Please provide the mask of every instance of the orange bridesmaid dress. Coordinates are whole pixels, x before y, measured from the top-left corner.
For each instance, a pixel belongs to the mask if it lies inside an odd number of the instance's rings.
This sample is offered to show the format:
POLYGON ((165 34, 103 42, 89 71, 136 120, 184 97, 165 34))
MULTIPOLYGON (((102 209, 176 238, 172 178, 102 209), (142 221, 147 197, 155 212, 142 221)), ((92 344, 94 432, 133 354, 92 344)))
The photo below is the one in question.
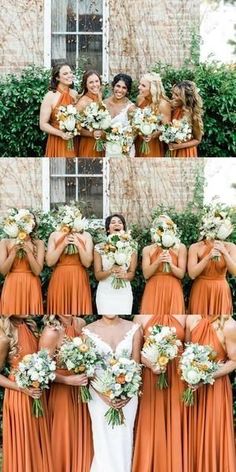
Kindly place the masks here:
MULTIPOLYGON (((184 437, 185 472, 236 472, 236 464, 232 407, 233 403, 231 382, 227 374, 215 380, 213 386, 207 385, 202 385, 195 393, 195 402, 194 406, 186 408, 186 425, 184 437)), ((203 345, 211 345, 217 353, 217 360, 224 362, 227 360, 227 355, 209 319, 203 317, 191 333, 191 342, 203 345)))
MULTIPOLYGON (((49 401, 48 405, 50 424, 53 463, 55 472, 89 472, 93 456, 92 441, 90 418, 88 411, 87 405, 79 401, 79 387, 75 387, 58 383, 53 383, 50 390, 49 401)), ((78 336, 73 319, 71 325, 65 327, 65 336, 72 338, 78 336)), ((58 368, 57 371, 59 375, 71 375, 69 371, 58 368)))
MULTIPOLYGON (((55 135, 49 134, 48 136, 45 154, 45 157, 50 157, 54 158, 58 157, 71 158, 77 157, 76 156, 75 150, 69 150, 67 147, 68 141, 64 140, 60 137, 55 135)), ((70 89, 66 90, 61 90, 59 87, 57 90, 61 94, 58 101, 56 105, 52 111, 49 123, 55 128, 59 129, 59 124, 57 120, 56 115, 58 111, 58 106, 64 106, 69 105, 74 103, 73 99, 70 94, 70 89)))
MULTIPOLYGON (((168 364, 167 375, 169 387, 165 389, 161 390, 156 387, 156 382, 157 376, 148 368, 144 368, 143 378, 142 395, 140 400, 135 439, 133 465, 132 472, 183 472, 183 453, 182 446, 183 424, 183 405, 181 400, 181 396, 183 391, 183 382, 181 381, 177 371, 178 367, 177 361, 174 360, 168 364)), ((154 315, 149 321, 145 328, 145 335, 148 336, 148 328, 157 324, 175 327, 177 336, 183 343, 185 338, 184 328, 181 324, 174 316, 168 315, 154 315)))
MULTIPOLYGON (((140 313, 145 314, 163 315, 166 314, 185 314, 185 309, 183 291, 181 281, 171 273, 163 272, 163 264, 160 264, 155 274, 153 275, 147 280, 142 299, 140 313)), ((158 246, 151 257, 151 264, 155 261, 163 249, 158 246)), ((174 251, 170 249, 169 251, 171 254, 174 264, 177 264, 178 257, 174 251)))
MULTIPOLYGON (((6 388, 4 397, 3 408, 3 472, 51 472, 54 470, 51 457, 50 439, 48 425, 48 415, 47 411, 46 398, 44 392, 41 398, 43 403, 44 413, 44 417, 35 418, 32 414, 32 398, 21 392, 6 388)), ((18 325, 18 354, 14 357, 10 363, 11 372, 9 378, 10 380, 14 380, 14 370, 25 355, 37 352, 38 348, 37 340, 24 321, 18 325)))
POLYGON ((59 260, 54 269, 49 283, 47 299, 47 314, 57 314, 61 315, 68 314, 77 315, 92 314, 92 309, 91 292, 89 282, 89 277, 87 272, 80 260, 79 254, 73 254, 69 255, 64 253, 60 256, 59 260))
MULTIPOLYGON (((194 157, 198 157, 197 148, 197 146, 192 146, 187 148, 176 150, 171 151, 171 157, 176 157, 181 158, 181 157, 185 158, 194 157)), ((178 107, 174 109, 172 113, 172 122, 173 120, 173 119, 180 120, 184 117, 184 112, 182 108, 183 107, 178 107)))
POLYGON ((41 286, 40 278, 32 273, 27 257, 21 258, 16 257, 10 270, 5 279, 2 292, 1 305, 2 315, 12 315, 10 314, 19 315, 43 315, 43 304, 41 286))
MULTIPOLYGON (((209 316, 224 314, 230 314, 233 312, 231 292, 226 278, 227 268, 224 258, 221 254, 220 261, 210 260, 202 272, 194 281, 190 293, 189 308, 188 313, 192 314, 211 315, 209 316)), ((202 258, 211 251, 214 243, 211 241, 205 240, 204 242, 206 247, 202 258)))
MULTIPOLYGON (((164 157, 165 155, 164 143, 160 141, 158 137, 150 140, 148 143, 150 150, 148 154, 145 154, 140 151, 140 147, 143 141, 142 137, 138 136, 137 137, 135 141, 135 157, 148 157, 146 158, 155 157, 164 157)), ((143 109, 150 106, 150 102, 146 99, 144 99, 142 103, 139 106, 139 108, 143 109)))
MULTIPOLYGON (((80 135, 78 139, 77 147, 77 151, 76 153, 78 158, 100 158, 104 156, 104 152, 99 152, 95 149, 96 141, 93 137, 89 137, 80 135)), ((97 95, 90 92, 88 92, 84 95, 88 97, 94 102, 98 102, 99 100, 97 95)))

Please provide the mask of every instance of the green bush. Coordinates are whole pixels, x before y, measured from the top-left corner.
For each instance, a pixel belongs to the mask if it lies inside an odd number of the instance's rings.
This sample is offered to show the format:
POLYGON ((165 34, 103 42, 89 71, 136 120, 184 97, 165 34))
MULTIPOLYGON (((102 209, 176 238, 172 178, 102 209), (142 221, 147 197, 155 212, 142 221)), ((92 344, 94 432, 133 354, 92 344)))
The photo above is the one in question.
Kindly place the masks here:
MULTIPOLYGON (((234 111, 236 107, 236 67, 219 64, 210 64, 205 63, 197 65, 192 63, 188 66, 184 66, 179 69, 175 69, 171 66, 158 63, 152 68, 161 74, 167 93, 170 97, 171 86, 180 80, 187 79, 195 81, 200 90, 204 103, 204 126, 205 132, 202 143, 199 148, 201 156, 205 157, 209 156, 220 157, 236 156, 236 133, 234 132, 236 124, 236 115, 234 111)), ((12 74, 0 79, 0 157, 39 157, 44 155, 46 136, 39 128, 39 111, 41 102, 48 89, 50 71, 41 68, 29 67, 22 72, 21 76, 16 76, 12 74)), ((134 101, 138 92, 137 83, 134 81, 130 98, 134 101)), ((77 82, 79 85, 82 72, 81 68, 76 71, 77 82)), ((110 93, 110 88, 107 83, 104 88, 104 97, 110 93)))
POLYGON ((235 86, 236 78, 236 67, 217 63, 209 63, 191 64, 178 69, 158 63, 153 67, 153 71, 160 73, 168 96, 171 96, 171 89, 174 84, 182 80, 191 80, 195 82, 200 90, 200 94, 203 100, 204 108, 204 134, 202 142, 199 147, 199 154, 203 157, 236 157, 236 135, 235 131, 236 125, 236 90, 235 86))

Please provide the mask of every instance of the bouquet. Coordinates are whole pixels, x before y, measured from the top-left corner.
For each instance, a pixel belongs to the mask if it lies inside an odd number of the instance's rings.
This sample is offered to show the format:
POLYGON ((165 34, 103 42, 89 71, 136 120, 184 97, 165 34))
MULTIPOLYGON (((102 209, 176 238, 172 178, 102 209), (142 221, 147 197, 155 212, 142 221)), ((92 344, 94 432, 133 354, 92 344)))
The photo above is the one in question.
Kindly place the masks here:
MULTIPOLYGON (((218 239, 223 241, 231 234, 233 230, 233 226, 230 219, 229 211, 218 206, 207 211, 206 212, 202 220, 202 224, 200 228, 200 240, 204 239, 209 240, 213 240, 218 239)), ((220 260, 220 255, 215 257, 214 255, 213 260, 220 260)))
POLYGON ((116 123, 116 124, 112 126, 106 134, 106 157, 129 157, 130 153, 133 143, 134 138, 132 125, 125 126, 120 123, 116 123))
POLYGON ((168 387, 168 383, 166 373, 168 363, 172 360, 178 356, 179 349, 182 345, 181 341, 177 338, 176 333, 176 329, 172 327, 156 325, 149 328, 150 335, 147 338, 144 344, 143 348, 141 352, 143 356, 149 360, 153 366, 157 367, 162 371, 158 376, 157 385, 160 389, 164 389, 168 387))
MULTIPOLYGON (((87 223, 86 219, 82 217, 81 210, 74 204, 69 205, 71 206, 67 205, 60 206, 57 215, 57 220, 58 224, 56 230, 67 234, 72 233, 83 233, 87 223)), ((73 244, 69 244, 65 249, 65 253, 70 255, 78 253, 78 248, 73 244)))
POLYGON ((171 124, 167 124, 163 125, 160 129, 162 133, 159 138, 161 140, 159 141, 163 141, 168 144, 171 143, 182 143, 187 141, 191 139, 192 137, 192 129, 187 119, 183 118, 184 119, 178 120, 174 119, 171 124))
MULTIPOLYGON (((132 124, 133 128, 139 135, 144 136, 149 136, 160 128, 160 124, 162 119, 162 115, 158 115, 149 107, 145 107, 144 109, 138 108, 134 111, 132 118, 132 124)), ((149 145, 144 139, 140 147, 140 152, 144 154, 149 154, 150 150, 149 145)))
MULTIPOLYGON (((180 241, 178 235, 178 230, 176 224, 168 217, 163 218, 159 217, 153 221, 151 229, 151 235, 152 239, 157 245, 161 247, 166 251, 172 247, 178 247, 180 241)), ((170 273, 170 266, 168 262, 164 262, 163 267, 163 272, 170 273)))
MULTIPOLYGON (((58 110, 56 116, 57 120, 59 123, 59 129, 64 132, 70 136, 75 136, 78 134, 77 121, 77 111, 75 107, 71 104, 63 106, 64 105, 58 106, 58 110)), ((73 150, 74 148, 73 137, 71 137, 67 142, 67 149, 69 150, 73 150)))
POLYGON ((213 385, 214 381, 213 375, 219 369, 219 364, 216 360, 216 353, 211 346, 206 345, 202 345, 191 343, 186 343, 186 348, 181 357, 180 360, 179 366, 181 374, 181 379, 185 381, 188 385, 188 388, 184 391, 183 396, 183 401, 185 405, 190 406, 194 405, 194 395, 193 388, 199 383, 208 384, 213 385))
MULTIPOLYGON (((59 363, 63 366, 69 371, 71 371, 76 374, 80 374, 84 373, 89 377, 93 377, 95 370, 96 366, 101 363, 101 358, 97 353, 94 345, 89 338, 82 339, 81 337, 75 337, 75 338, 66 340, 61 346, 58 353, 58 357, 59 363)), ((90 401, 91 397, 88 386, 80 386, 80 393, 81 399, 83 403, 90 401)))
MULTIPOLYGON (((109 262, 111 267, 115 264, 122 267, 127 270, 130 264, 133 252, 137 251, 137 244, 132 238, 130 232, 121 231, 118 233, 108 235, 105 243, 101 243, 96 246, 96 250, 101 254, 105 254, 109 262)), ((113 288, 118 289, 122 288, 126 286, 126 282, 124 279, 118 278, 114 275, 113 277, 112 284, 113 288)))
MULTIPOLYGON (((113 357, 108 360, 106 369, 101 372, 99 376, 94 379, 91 383, 95 390, 104 395, 111 401, 120 400, 126 400, 138 395, 141 383, 141 365, 136 363, 135 361, 124 357, 117 358, 113 357)), ((112 428, 117 425, 121 425, 125 423, 124 413, 121 408, 116 408, 115 405, 109 408, 105 415, 108 424, 112 426, 112 428)))
MULTIPOLYGON (((103 130, 105 131, 110 128, 111 124, 111 117, 104 103, 102 102, 93 102, 90 104, 82 111, 78 114, 78 118, 80 126, 87 129, 91 132, 95 130, 103 130)), ((95 149, 99 152, 103 151, 104 147, 104 143, 101 138, 96 140, 95 149)))
MULTIPOLYGON (((25 209, 18 209, 13 208, 8 211, 8 215, 4 218, 2 220, 3 231, 9 238, 16 239, 16 244, 21 246, 29 235, 31 234, 35 226, 35 219, 33 214, 29 210, 25 209)), ((17 257, 21 259, 25 257, 25 250, 21 247, 17 252, 17 257)))
MULTIPOLYGON (((50 382, 54 380, 56 376, 55 373, 56 368, 56 364, 51 358, 47 350, 44 349, 36 353, 25 355, 19 364, 15 372, 15 379, 16 383, 20 388, 24 389, 28 389, 35 388, 43 390, 49 388, 50 382)), ((38 417, 43 416, 44 413, 42 404, 41 399, 33 399, 33 415, 38 418, 38 417)))

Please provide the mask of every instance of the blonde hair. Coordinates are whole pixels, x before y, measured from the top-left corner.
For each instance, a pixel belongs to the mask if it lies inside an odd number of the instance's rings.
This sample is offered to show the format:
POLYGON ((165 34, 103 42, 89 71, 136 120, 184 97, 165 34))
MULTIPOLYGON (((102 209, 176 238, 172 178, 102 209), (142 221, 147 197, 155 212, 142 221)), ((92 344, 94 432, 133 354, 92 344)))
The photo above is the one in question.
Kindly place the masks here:
POLYGON ((168 97, 166 95, 164 87, 162 82, 161 77, 159 74, 152 72, 151 73, 147 73, 142 76, 142 79, 148 81, 150 84, 150 92, 152 99, 152 103, 154 107, 158 107, 160 103, 161 99, 163 99, 167 101, 169 101, 168 97))
POLYGON ((198 127, 203 135, 203 123, 202 119, 203 111, 203 103, 196 85, 193 81, 183 80, 173 86, 172 91, 176 88, 178 89, 181 101, 184 109, 190 113, 192 121, 198 124, 198 127))
MULTIPOLYGON (((8 358, 12 358, 18 354, 18 331, 17 326, 14 325, 10 316, 0 316, 0 332, 1 332, 7 337, 9 341, 9 345, 8 358)), ((30 318, 25 318, 24 321, 29 328, 36 337, 38 336, 38 331, 36 322, 31 318, 29 317, 30 318)))

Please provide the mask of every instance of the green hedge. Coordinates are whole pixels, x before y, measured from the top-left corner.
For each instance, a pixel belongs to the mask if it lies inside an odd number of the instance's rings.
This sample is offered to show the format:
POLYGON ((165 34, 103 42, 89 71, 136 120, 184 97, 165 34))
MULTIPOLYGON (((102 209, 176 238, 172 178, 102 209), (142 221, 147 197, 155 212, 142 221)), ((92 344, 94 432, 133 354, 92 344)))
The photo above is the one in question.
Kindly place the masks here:
MULTIPOLYGON (((160 72, 164 85, 169 96, 172 85, 183 79, 194 80, 199 88, 203 99, 205 112, 204 121, 205 135, 199 149, 201 156, 206 157, 210 156, 221 157, 236 156, 236 135, 234 131, 236 124, 236 115, 234 111, 236 107, 236 68, 221 64, 211 64, 205 63, 197 65, 191 64, 178 69, 159 63, 152 67, 154 71, 160 72)), ((39 157, 44 155, 46 135, 39 130, 39 112, 41 101, 48 88, 50 71, 41 68, 29 67, 22 72, 21 76, 9 75, 0 79, 0 157, 39 157)), ((137 84, 135 81, 130 98, 135 101, 137 94, 137 84)), ((79 82, 82 70, 78 68, 77 77, 79 82)), ((109 88, 106 84, 104 91, 104 95, 108 94, 109 88)))

